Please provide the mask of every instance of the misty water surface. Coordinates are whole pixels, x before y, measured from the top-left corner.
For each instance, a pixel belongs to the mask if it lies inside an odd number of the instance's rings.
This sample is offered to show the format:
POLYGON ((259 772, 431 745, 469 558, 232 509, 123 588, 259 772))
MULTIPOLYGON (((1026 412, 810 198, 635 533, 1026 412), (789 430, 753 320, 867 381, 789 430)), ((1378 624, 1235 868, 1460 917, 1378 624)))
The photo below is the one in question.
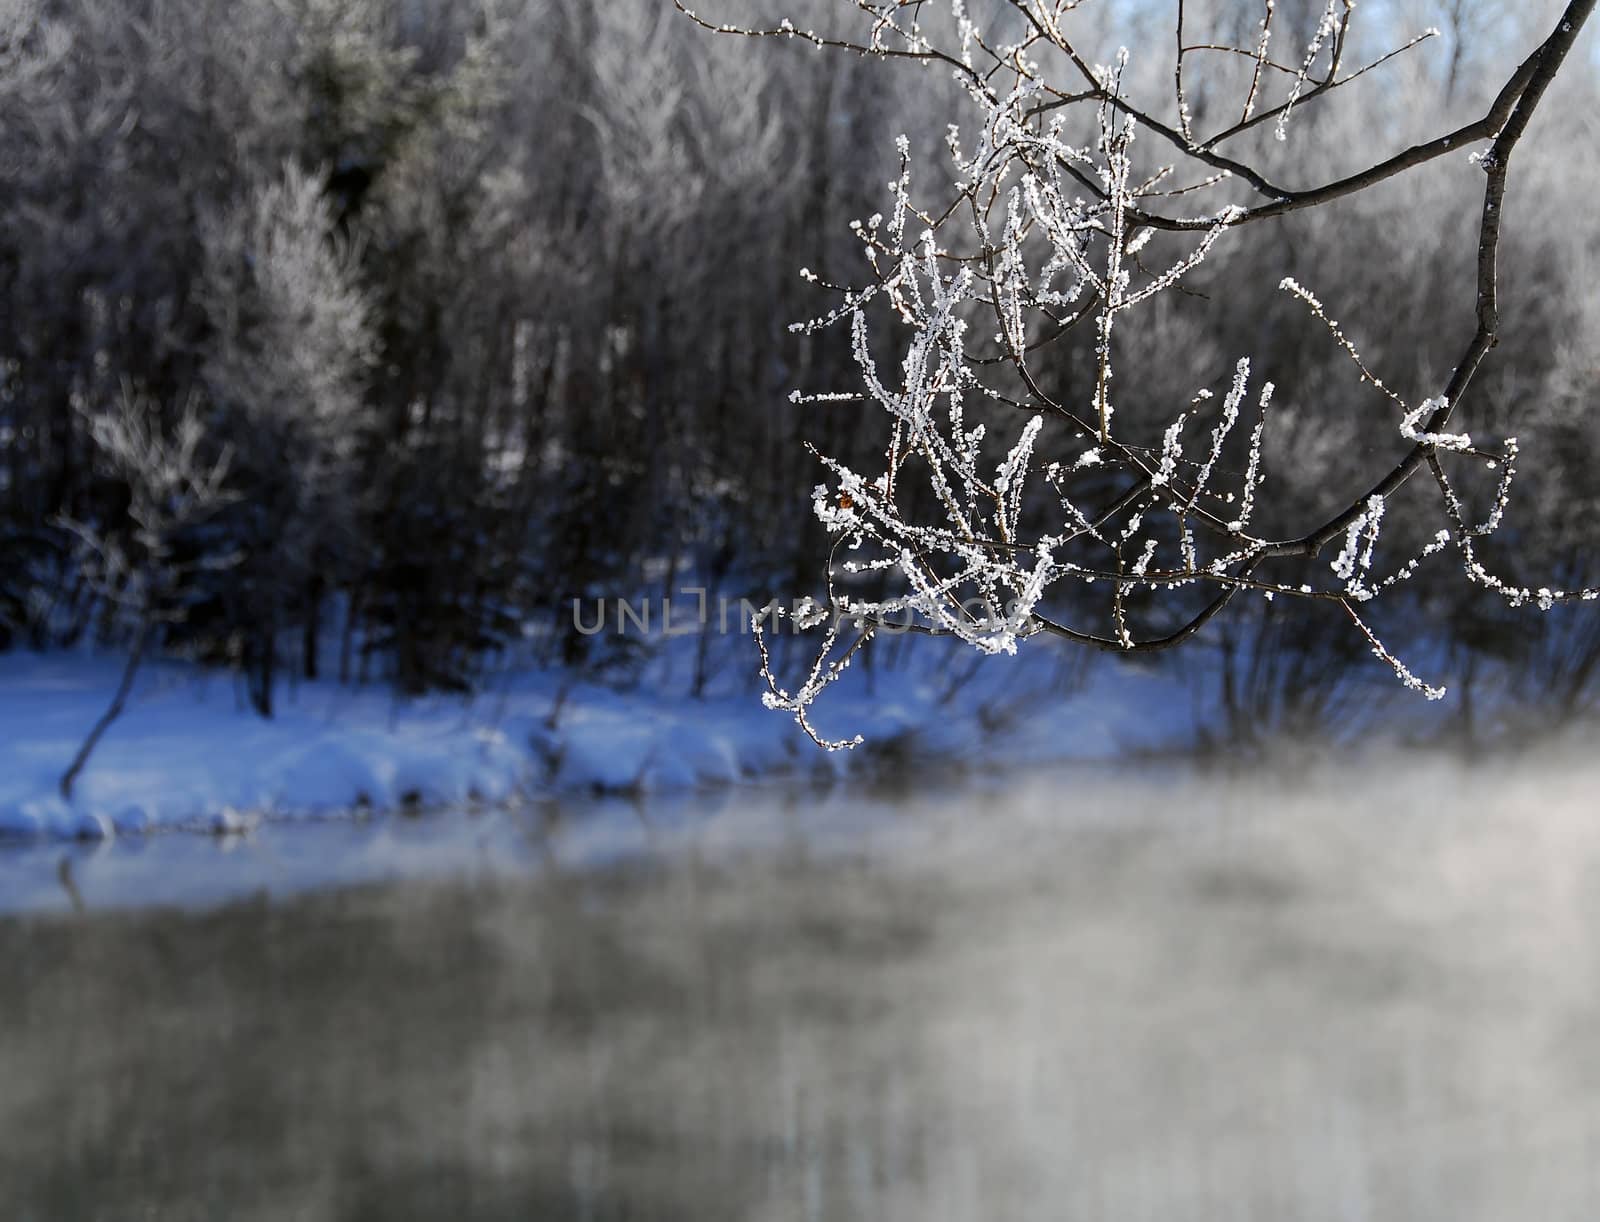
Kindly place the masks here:
MULTIPOLYGON (((0 1171, 9 1217, 51 1219, 764 1219, 1447 1220, 1600 1217, 1600 841, 1588 764, 1474 768, 1371 763, 1246 784, 1235 776, 1144 783, 1069 772, 1016 787, 877 801, 751 799, 699 820, 681 811, 461 818, 484 852, 463 852, 454 832, 414 833, 442 855, 440 869, 353 869, 354 886, 235 887, 220 906, 96 911, 99 858, 80 861, 73 877, 88 911, 36 911, 0 921, 0 1171)), ((296 843, 326 862, 414 825, 381 824, 296 843)), ((233 853, 268 853, 285 829, 269 828, 233 853)))

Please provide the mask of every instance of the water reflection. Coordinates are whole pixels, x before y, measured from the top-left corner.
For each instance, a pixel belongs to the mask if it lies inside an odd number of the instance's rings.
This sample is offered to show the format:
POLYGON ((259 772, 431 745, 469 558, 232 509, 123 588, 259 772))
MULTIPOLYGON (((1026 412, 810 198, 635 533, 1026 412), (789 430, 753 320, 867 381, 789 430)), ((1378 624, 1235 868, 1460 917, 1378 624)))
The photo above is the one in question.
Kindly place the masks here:
POLYGON ((853 825, 842 807, 643 827, 648 850, 603 859, 583 849, 595 827, 526 827, 526 867, 252 900, 204 911, 18 918, 0 925, 0 955, 12 984, 0 998, 0 1174, 12 1216, 47 1218, 919 1219, 1395 1219, 1592 1219, 1600 1205, 1600 1050, 1595 970, 1600 964, 1600 840, 1589 816, 1593 774, 1542 768, 1514 774, 1411 772, 1357 783, 1334 771, 1241 791, 1222 778, 1171 788, 1057 778, 1025 791, 876 808, 853 825))

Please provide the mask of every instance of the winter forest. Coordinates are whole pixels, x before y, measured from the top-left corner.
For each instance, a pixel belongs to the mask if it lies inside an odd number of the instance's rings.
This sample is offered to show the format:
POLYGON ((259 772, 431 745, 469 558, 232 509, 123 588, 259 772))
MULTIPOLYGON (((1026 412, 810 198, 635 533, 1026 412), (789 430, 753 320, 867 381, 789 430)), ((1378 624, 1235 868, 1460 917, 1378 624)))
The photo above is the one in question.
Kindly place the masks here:
MULTIPOLYGON (((881 460, 886 422, 861 389, 856 343, 897 371, 906 339, 890 328, 792 327, 840 307, 826 284, 855 285, 868 270, 856 222, 893 211, 901 153, 929 198, 952 177, 951 126, 977 141, 983 112, 945 67, 719 34, 654 0, 243 0, 126 4, 7 0, 0 43, 0 539, 0 646, 136 648, 228 670, 268 718, 292 678, 391 683, 404 693, 472 690, 515 654, 626 682, 649 662, 649 637, 579 632, 573 600, 660 599, 687 585, 765 603, 826 594, 830 528, 812 512, 812 488, 881 460)), ((1109 331, 1094 318, 1041 346, 1027 368, 1057 402, 1093 406, 1106 391, 1099 345, 1115 350, 1114 404, 1128 443, 1159 466, 1173 409, 1192 405, 1190 435, 1165 461, 1202 465, 1222 410, 1246 418, 1211 457, 1219 488, 1249 465, 1261 538, 1285 538, 1330 518, 1404 445, 1398 415, 1439 395, 1473 326, 1482 141, 1342 199, 1233 233, 1127 233, 1136 295, 1197 251, 1207 256, 1109 331), (1267 382, 1276 388, 1256 446, 1246 445, 1267 382)), ((1306 91, 1287 123, 1248 124, 1225 148, 1291 184, 1332 181, 1482 115, 1562 6, 1446 0, 1278 0, 1265 56, 1259 4, 1190 5, 1184 124, 1221 129, 1306 91), (1314 91, 1336 42, 1343 72, 1394 56, 1324 99, 1314 91)), ((1597 579, 1591 413, 1595 343, 1595 57, 1583 42, 1519 145, 1499 252, 1500 328, 1461 412, 1495 452, 1514 435, 1522 464, 1499 531, 1472 556, 1512 590, 1578 590, 1597 579)), ((1579 608, 1530 613, 1463 572, 1455 543, 1363 612, 1363 622, 1420 685, 1455 688, 1455 719, 1470 718, 1475 684, 1524 716, 1586 710, 1600 689, 1600 619, 1579 608)), ((1237 731, 1322 717, 1344 688, 1387 680, 1340 606, 1249 593, 1215 619, 1183 665, 1237 731)), ((1063 5, 1087 60, 1115 67, 1119 91, 1172 110, 1171 4, 1063 5)), ((1101 639, 1171 632, 1190 612, 1186 590, 1062 580, 1043 593, 1058 617, 1101 639)), ((1425 475, 1396 493, 1371 584, 1429 550, 1449 518, 1417 510, 1425 475)), ((1152 571, 1173 572, 1182 523, 1129 528, 1126 511, 1085 572, 1132 565, 1159 539, 1152 571)), ((1148 189, 1209 218, 1253 193, 1189 176, 1148 189)), ((1325 554, 1276 560, 1264 590, 1323 589, 1345 525, 1325 554)), ((871 606, 903 606, 907 574, 863 565, 852 586, 871 606)), ((1122 138, 1091 106, 1067 110, 1062 140, 1091 150, 1122 138)), ((1060 473, 1085 460, 1083 438, 1047 431, 1025 462, 1060 473)), ((1477 517, 1496 499, 1493 456, 1453 475, 1477 517)), ((842 36, 886 37, 849 4, 810 6, 842 36)), ((1128 154, 1134 176, 1151 174, 1172 148, 1142 132, 1128 154)), ((1071 475, 1098 505, 1122 473, 1110 462, 1071 475)), ((1018 433, 999 417, 977 450, 992 472, 1018 433)), ((993 37, 1019 38, 1027 5, 997 4, 993 37)), ((763 5, 742 4, 702 19, 761 27, 763 5)), ((942 39, 949 15, 903 5, 942 39)), ((786 641, 776 666, 809 666, 807 650, 786 641)), ((1037 342, 1039 319, 1017 320, 1022 344, 1037 342)))

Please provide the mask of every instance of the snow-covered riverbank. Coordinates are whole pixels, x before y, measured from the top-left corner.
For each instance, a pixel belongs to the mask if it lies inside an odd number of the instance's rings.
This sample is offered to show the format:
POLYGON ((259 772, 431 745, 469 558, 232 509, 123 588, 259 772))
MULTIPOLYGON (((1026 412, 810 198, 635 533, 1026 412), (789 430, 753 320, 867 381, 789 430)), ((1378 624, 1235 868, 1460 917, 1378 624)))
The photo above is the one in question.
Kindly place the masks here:
POLYGON ((1106 667, 1081 686, 1067 685, 1039 658, 993 659, 962 683, 971 662, 937 641, 902 666, 841 685, 825 711, 829 724, 870 740, 864 751, 826 755, 811 744, 785 715, 765 711, 754 693, 725 691, 703 701, 658 692, 675 690, 665 682, 619 691, 545 671, 505 676, 472 700, 444 696, 401 702, 384 686, 356 689, 329 683, 302 684, 283 693, 277 717, 264 721, 248 710, 229 676, 169 662, 143 671, 127 712, 110 728, 66 803, 57 793, 60 776, 117 685, 120 661, 111 657, 15 654, 0 657, 0 837, 100 837, 166 828, 224 830, 265 817, 318 817, 446 804, 499 803, 564 793, 692 791, 787 775, 834 774, 883 765, 887 755, 903 766, 934 760, 960 765, 1103 758, 1171 736, 1185 722, 1189 700, 1172 681, 1106 667))

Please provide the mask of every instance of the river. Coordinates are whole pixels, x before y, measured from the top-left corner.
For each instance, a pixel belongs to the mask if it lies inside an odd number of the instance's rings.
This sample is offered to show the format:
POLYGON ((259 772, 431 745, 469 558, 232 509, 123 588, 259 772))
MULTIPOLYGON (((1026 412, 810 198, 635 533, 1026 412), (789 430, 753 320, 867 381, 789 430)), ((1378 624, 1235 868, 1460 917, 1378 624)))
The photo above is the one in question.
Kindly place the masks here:
POLYGON ((231 841, 177 835, 89 850, 55 846, 1 851, 0 1172, 8 1217, 23 1219, 371 1219, 998 1220, 1422 1222, 1600 1217, 1600 845, 1594 767, 1545 761, 1507 769, 1396 759, 1250 775, 1069 772, 870 795, 734 792, 709 803, 609 804, 265 828, 231 841))

